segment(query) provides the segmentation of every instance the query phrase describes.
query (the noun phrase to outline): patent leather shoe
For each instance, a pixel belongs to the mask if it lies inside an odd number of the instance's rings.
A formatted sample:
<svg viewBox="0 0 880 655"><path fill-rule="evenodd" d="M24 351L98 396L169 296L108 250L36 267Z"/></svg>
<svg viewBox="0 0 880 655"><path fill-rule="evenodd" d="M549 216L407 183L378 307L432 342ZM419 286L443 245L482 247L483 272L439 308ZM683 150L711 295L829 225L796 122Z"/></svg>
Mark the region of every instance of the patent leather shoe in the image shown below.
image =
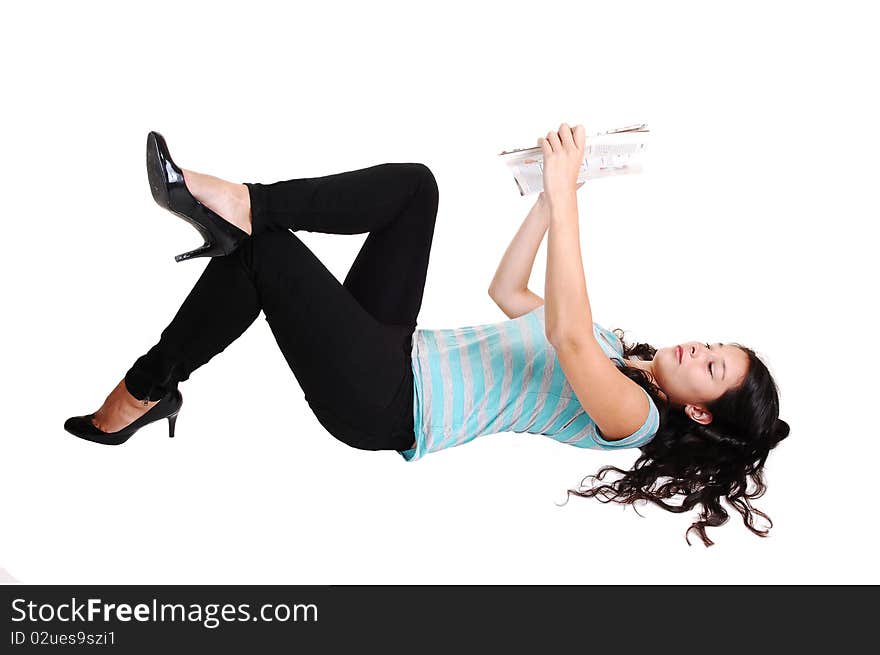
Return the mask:
<svg viewBox="0 0 880 655"><path fill-rule="evenodd" d="M198 257L224 256L233 252L249 234L223 218L197 200L187 188L182 170L172 160L164 137L156 131L150 131L147 138L146 161L149 183L152 195L157 204L180 217L194 227L204 239L204 244L198 248L175 256L175 261L179 262Z"/></svg>
<svg viewBox="0 0 880 655"><path fill-rule="evenodd" d="M115 432L108 433L101 430L91 421L95 413L84 416L77 416L67 419L64 425L64 429L74 435L85 440L106 445L119 445L125 442L141 428L156 421L167 418L169 423L169 436L174 438L176 419L182 405L182 395L179 390L175 389L169 392L147 412L127 426Z"/></svg>

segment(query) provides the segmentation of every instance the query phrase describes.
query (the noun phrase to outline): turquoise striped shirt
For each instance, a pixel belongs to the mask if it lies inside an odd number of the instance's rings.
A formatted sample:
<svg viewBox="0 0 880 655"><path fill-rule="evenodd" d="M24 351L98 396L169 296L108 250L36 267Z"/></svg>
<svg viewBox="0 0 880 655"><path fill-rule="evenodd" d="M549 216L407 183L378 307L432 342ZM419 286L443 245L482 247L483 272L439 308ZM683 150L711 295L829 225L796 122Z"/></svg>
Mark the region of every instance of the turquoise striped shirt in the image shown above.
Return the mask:
<svg viewBox="0 0 880 655"><path fill-rule="evenodd" d="M411 353L414 385L415 448L398 451L408 462L418 459L427 453L461 445L483 435L505 432L540 434L580 448L613 449L639 447L653 438L659 427L659 415L656 405L644 389L649 402L649 413L644 423L636 432L621 440L607 441L600 436L595 423L585 411L565 378L554 349L546 339L544 327L544 304L526 314L503 322L452 329L416 330L413 336ZM594 323L594 333L599 344L610 358L623 362L623 344L614 333Z"/></svg>

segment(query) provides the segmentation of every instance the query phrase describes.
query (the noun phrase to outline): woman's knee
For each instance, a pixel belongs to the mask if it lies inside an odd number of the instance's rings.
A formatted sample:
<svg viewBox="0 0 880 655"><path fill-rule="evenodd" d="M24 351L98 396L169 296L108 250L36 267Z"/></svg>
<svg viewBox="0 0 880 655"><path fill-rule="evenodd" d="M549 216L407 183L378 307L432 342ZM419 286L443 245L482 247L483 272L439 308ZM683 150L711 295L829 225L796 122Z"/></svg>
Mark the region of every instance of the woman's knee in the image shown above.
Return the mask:
<svg viewBox="0 0 880 655"><path fill-rule="evenodd" d="M287 229L280 230L269 230L243 240L240 246L228 257L236 258L244 269L252 278L267 267L273 268L278 264L285 263L302 257L302 250L307 248L298 237Z"/></svg>
<svg viewBox="0 0 880 655"><path fill-rule="evenodd" d="M438 196L438 187L435 176L429 167L422 163L416 163L415 166L420 176L420 192L433 196Z"/></svg>
<svg viewBox="0 0 880 655"><path fill-rule="evenodd" d="M431 170L427 165L420 163L415 163L411 165L418 176L418 181L416 189L415 197L420 204L426 209L425 214L430 217L432 223L435 221L439 202L439 191L435 176Z"/></svg>

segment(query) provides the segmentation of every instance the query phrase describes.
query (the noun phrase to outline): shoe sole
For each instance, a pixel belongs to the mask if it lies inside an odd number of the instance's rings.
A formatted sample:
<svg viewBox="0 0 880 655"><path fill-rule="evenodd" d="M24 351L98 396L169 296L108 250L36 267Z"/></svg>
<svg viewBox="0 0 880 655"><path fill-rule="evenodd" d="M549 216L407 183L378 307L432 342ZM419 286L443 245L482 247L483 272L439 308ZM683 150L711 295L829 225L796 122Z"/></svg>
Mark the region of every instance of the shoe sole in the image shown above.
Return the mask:
<svg viewBox="0 0 880 655"><path fill-rule="evenodd" d="M162 164L159 154L159 148L156 136L152 132L148 134L146 157L149 184L154 201L162 207L166 209L170 209L170 201Z"/></svg>
<svg viewBox="0 0 880 655"><path fill-rule="evenodd" d="M179 217L197 229L202 236L207 240L207 229L192 217L171 208L166 176L160 155L160 150L157 135L151 131L148 135L146 155L146 161L148 176L148 180L152 196L155 202L164 209ZM176 261L181 261L188 257L176 256Z"/></svg>

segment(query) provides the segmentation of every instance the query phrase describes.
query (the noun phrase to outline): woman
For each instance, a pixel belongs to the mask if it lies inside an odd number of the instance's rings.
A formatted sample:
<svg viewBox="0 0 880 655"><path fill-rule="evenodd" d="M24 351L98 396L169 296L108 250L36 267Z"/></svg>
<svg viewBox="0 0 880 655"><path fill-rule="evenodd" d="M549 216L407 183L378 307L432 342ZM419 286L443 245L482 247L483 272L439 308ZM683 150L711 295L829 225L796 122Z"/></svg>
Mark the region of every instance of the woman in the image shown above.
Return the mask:
<svg viewBox="0 0 880 655"><path fill-rule="evenodd" d="M778 393L769 372L752 350L738 344L688 343L656 350L647 344L625 345L621 336L593 322L580 256L576 194L577 176L584 149L584 128L564 125L539 140L544 156L544 190L505 254L488 292L511 320L457 329L416 330L438 206L438 188L430 169L419 163L389 163L332 175L276 182L236 184L177 167L159 133L148 134L146 168L156 203L189 221L205 238L205 245L175 258L213 257L156 345L135 361L96 413L69 418L64 428L77 436L101 444L121 444L144 425L167 417L170 437L183 400L176 385L236 340L262 311L317 420L335 437L357 449L396 450L409 462L436 450L460 445L482 435L507 431L543 434L577 447L642 449L632 471L605 466L594 478L601 480L610 469L624 475L616 481L568 493L631 504L642 499L678 513L700 506L700 519L691 526L709 546L705 528L728 520L719 500L725 496L751 531L764 537L768 532L754 527L750 500L763 494L762 468L770 450L788 434L788 425L778 418ZM299 230L341 234L370 233L341 285L294 233ZM549 232L545 301L525 287L544 232ZM681 506L664 502L681 493Z"/></svg>

